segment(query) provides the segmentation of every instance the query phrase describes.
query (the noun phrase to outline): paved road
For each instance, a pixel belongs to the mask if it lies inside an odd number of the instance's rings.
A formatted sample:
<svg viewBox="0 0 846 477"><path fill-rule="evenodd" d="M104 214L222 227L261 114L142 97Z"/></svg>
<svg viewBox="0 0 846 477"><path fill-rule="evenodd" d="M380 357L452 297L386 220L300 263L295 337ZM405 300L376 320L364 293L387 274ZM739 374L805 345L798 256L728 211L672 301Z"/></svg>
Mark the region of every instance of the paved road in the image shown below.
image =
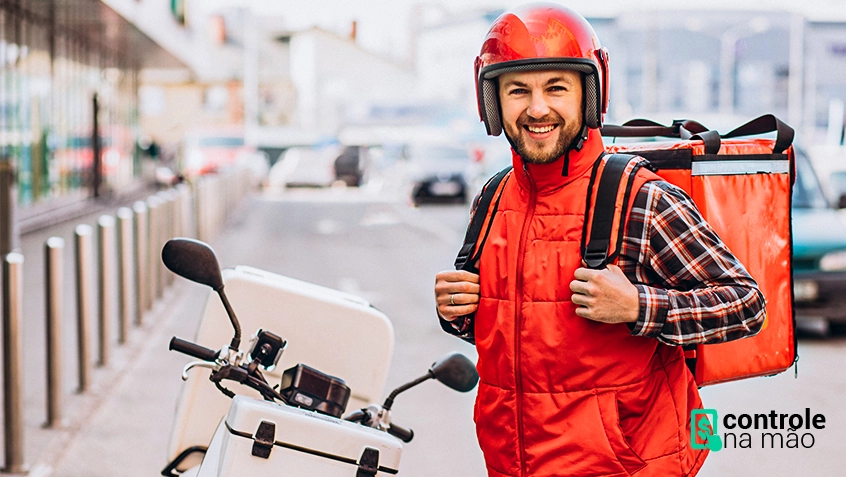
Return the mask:
<svg viewBox="0 0 846 477"><path fill-rule="evenodd" d="M222 266L249 265L363 296L393 320L397 342L387 387L392 388L422 373L432 361L449 351L459 350L473 357L474 348L441 332L433 317L432 286L434 273L450 267L468 217L465 206L409 208L404 200L382 199L356 190L293 191L279 196L252 199L229 227L214 243ZM192 336L205 290L182 282L158 311L159 325L148 331L143 344L123 354L128 367L81 431L69 437L54 463L53 476L156 475L162 467L172 413L181 382L178 377L184 357L164 351L170 335ZM814 434L812 449L760 449L761 431L750 431L751 449L725 449L712 455L700 476L845 476L846 411L841 405L846 387L846 376L839 372L846 364L846 340L801 341L798 379L790 372L779 376L711 387L702 391L705 404L721 413L800 413L825 414L826 429L798 432ZM394 408L395 420L414 429L417 437L404 449L401 474L409 477L485 475L471 422L473 394L461 395L432 382L401 395ZM39 468L41 475L50 475L49 468Z"/></svg>

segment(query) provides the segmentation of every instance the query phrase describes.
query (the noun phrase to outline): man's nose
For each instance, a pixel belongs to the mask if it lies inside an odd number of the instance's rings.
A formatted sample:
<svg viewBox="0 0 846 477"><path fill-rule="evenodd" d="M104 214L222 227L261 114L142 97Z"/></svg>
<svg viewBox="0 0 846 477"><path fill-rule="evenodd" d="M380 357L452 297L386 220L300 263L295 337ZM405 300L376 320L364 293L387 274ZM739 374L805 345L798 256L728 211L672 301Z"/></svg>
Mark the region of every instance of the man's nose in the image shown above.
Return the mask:
<svg viewBox="0 0 846 477"><path fill-rule="evenodd" d="M531 96L530 103L528 108L527 113L530 117L537 119L541 118L549 114L550 110L548 106L545 98L542 92L533 92Z"/></svg>

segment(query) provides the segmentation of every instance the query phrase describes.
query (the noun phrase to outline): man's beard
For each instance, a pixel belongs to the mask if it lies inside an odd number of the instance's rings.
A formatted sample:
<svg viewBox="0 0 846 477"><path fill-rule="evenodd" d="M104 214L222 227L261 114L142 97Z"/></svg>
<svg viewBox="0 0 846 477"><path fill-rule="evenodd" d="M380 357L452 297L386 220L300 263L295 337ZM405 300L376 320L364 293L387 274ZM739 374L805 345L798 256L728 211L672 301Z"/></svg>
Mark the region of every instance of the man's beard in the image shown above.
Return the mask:
<svg viewBox="0 0 846 477"><path fill-rule="evenodd" d="M525 162L535 164L544 164L552 162L563 156L581 130L581 114L577 121L567 123L553 110L549 115L536 119L530 118L527 113L523 112L516 122L517 134L512 131L508 131L510 127L506 126L506 134L510 139L516 151ZM553 123L557 125L558 133L558 139L553 148L545 152L530 152L524 140L525 125L538 124Z"/></svg>

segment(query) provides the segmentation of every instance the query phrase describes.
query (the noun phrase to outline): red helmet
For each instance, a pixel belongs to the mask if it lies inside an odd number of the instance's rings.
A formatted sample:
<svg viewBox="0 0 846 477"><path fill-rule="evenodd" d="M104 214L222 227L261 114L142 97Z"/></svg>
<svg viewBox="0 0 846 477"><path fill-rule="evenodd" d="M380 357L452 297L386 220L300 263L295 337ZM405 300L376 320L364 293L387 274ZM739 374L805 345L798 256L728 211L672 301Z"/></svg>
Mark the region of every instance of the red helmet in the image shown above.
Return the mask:
<svg viewBox="0 0 846 477"><path fill-rule="evenodd" d="M479 112L489 135L497 136L502 132L497 76L507 72L556 69L567 69L582 72L584 80L584 121L588 128L600 128L608 103L608 52L602 47L596 34L584 17L563 6L552 4L531 4L516 8L503 14L494 22L485 39L481 51L475 62L475 71Z"/></svg>

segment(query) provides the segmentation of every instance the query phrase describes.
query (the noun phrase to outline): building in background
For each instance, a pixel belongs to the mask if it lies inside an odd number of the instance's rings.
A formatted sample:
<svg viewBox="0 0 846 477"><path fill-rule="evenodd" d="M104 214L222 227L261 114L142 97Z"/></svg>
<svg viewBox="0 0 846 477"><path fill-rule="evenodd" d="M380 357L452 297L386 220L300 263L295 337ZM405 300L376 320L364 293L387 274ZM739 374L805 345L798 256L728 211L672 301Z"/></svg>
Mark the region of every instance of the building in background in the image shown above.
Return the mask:
<svg viewBox="0 0 846 477"><path fill-rule="evenodd" d="M835 132L843 130L843 102L846 98L846 19L809 7L805 13L802 7L793 12L760 9L747 11L707 9L635 11L619 5L588 19L603 43L610 51L611 95L608 122L621 122L634 117L647 117L664 122L683 116L714 120L714 127L737 126L733 122L771 112L799 129L808 140L818 140L833 121ZM475 114L475 92L472 87L473 63L487 29L500 10L478 10L456 13L433 7L417 7L413 55L418 81L418 93L429 101L462 105L470 117Z"/></svg>
<svg viewBox="0 0 846 477"><path fill-rule="evenodd" d="M196 34L207 39L208 63L202 67L154 70L146 70L142 76L141 105L143 129L157 142L170 146L172 152L182 161L186 159L185 138L206 130L210 135L239 131L247 144L269 151L272 161L284 148L336 142L341 128L369 116L374 108L404 103L413 89L413 77L408 69L392 60L365 50L356 43L354 23L346 36L316 27L291 32L284 28L284 19L269 17L254 17L244 8L225 8L192 19Z"/></svg>
<svg viewBox="0 0 846 477"><path fill-rule="evenodd" d="M18 217L22 219L94 196L111 195L137 186L141 172L136 142L139 131L138 100L139 72L146 67L170 67L182 65L181 61L104 2L92 0L18 0L0 2L0 160L12 163L17 173ZM169 1L144 1L148 8L160 7L172 30L183 29L172 13ZM127 0L107 3L131 3Z"/></svg>
<svg viewBox="0 0 846 477"><path fill-rule="evenodd" d="M763 114L772 113L796 128L806 142L820 141L830 125L831 110L846 97L846 22L816 18L810 20L800 13L772 11L718 11L698 10L695 15L688 11L623 12L616 17L591 20L611 54L611 93L610 120L616 122L644 116L664 122L683 116L703 119L706 125L728 132L724 128ZM709 118L716 124L707 124Z"/></svg>

